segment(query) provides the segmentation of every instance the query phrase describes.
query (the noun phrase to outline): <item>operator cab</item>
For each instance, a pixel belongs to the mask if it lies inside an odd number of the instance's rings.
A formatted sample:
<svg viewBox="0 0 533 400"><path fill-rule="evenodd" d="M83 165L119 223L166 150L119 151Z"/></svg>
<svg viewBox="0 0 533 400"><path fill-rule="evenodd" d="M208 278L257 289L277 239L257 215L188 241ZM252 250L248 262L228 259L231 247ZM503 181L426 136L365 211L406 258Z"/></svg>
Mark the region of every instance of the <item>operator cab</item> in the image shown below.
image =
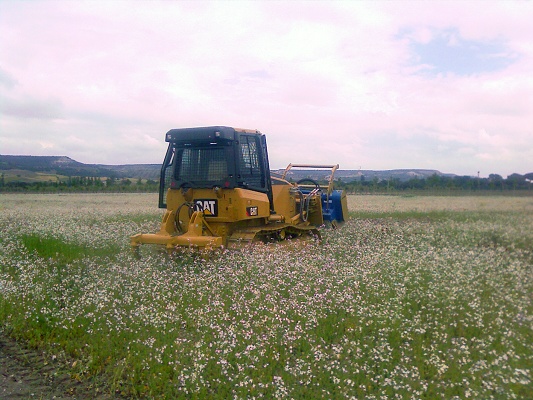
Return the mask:
<svg viewBox="0 0 533 400"><path fill-rule="evenodd" d="M272 188L265 135L258 131L239 129L221 126L174 129L167 132L165 139L169 144L161 171L159 198L159 208L166 208L166 197L168 189L209 189L213 188L226 189L242 188L267 194L270 202L270 208L273 213Z"/></svg>

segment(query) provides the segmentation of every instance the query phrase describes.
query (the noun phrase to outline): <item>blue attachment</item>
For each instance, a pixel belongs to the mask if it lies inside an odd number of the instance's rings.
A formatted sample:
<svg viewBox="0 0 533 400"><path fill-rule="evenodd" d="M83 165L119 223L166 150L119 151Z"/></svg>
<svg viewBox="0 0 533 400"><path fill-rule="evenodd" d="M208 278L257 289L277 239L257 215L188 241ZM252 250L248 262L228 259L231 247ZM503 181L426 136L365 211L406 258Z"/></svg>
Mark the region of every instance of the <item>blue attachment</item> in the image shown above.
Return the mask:
<svg viewBox="0 0 533 400"><path fill-rule="evenodd" d="M322 211L323 215L323 220L331 222L334 221L340 223L345 221L345 216L343 215L342 200L341 202L343 191L341 190L333 190L329 198L329 205L328 202L328 198L327 193L323 192L321 194ZM309 194L311 190L304 188L300 188L301 192L305 195Z"/></svg>
<svg viewBox="0 0 533 400"><path fill-rule="evenodd" d="M342 203L341 202L342 190L333 190L329 198L329 205L328 202L328 197L326 193L322 193L322 201L323 217L325 221L331 221L344 222L345 219L343 215Z"/></svg>

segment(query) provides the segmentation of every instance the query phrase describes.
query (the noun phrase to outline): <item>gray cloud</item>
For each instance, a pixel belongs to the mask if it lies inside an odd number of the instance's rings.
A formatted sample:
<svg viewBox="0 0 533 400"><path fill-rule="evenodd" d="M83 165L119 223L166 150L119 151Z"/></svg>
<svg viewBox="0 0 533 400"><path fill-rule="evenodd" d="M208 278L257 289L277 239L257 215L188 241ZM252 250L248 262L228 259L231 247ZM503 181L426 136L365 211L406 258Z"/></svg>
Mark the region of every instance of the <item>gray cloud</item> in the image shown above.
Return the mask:
<svg viewBox="0 0 533 400"><path fill-rule="evenodd" d="M60 100L55 98L41 99L27 96L16 98L5 96L0 96L0 112L6 117L11 117L23 119L61 119L64 115L64 106Z"/></svg>
<svg viewBox="0 0 533 400"><path fill-rule="evenodd" d="M7 89L13 89L18 83L17 81L9 72L5 70L0 67L0 85Z"/></svg>

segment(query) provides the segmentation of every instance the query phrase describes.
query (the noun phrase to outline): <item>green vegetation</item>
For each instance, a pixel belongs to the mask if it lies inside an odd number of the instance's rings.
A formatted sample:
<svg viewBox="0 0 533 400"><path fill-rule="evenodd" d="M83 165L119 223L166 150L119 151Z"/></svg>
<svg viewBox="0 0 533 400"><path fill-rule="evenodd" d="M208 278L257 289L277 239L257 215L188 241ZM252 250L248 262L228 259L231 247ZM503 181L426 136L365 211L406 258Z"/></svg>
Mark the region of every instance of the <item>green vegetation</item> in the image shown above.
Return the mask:
<svg viewBox="0 0 533 400"><path fill-rule="evenodd" d="M206 260L187 253L168 256L144 247L140 261L129 254L128 235L157 230L159 216L155 195L3 195L0 241L0 327L11 335L43 349L70 368L72 376L82 380L105 375L112 388L131 398L395 398L527 398L531 391L533 367L533 199L529 197L449 197L349 196L351 220L338 230L325 232L322 244L262 245L239 251L227 251Z"/></svg>
<svg viewBox="0 0 533 400"><path fill-rule="evenodd" d="M385 179L379 180L375 178L371 180L367 180L362 177L358 180L344 181L340 180L336 181L335 187L344 189L350 193L385 193L396 194L408 192L430 192L433 194L442 194L447 195L454 194L460 194L465 192L474 193L478 192L483 193L489 192L493 193L502 192L533 192L532 173L524 175L516 174L511 174L505 179L499 175L495 174L490 174L488 178L479 178L468 176L440 176L435 174L427 178L421 178L415 177L406 181L401 181L396 178Z"/></svg>
<svg viewBox="0 0 533 400"><path fill-rule="evenodd" d="M104 248L97 249L74 243L69 243L57 238L49 238L31 234L26 234L20 236L23 246L29 251L34 251L40 258L63 263L71 263L86 257L95 257L103 255L111 256L117 253L121 248L116 245L109 245Z"/></svg>
<svg viewBox="0 0 533 400"><path fill-rule="evenodd" d="M153 179L131 178L131 176L154 176L153 165L141 166L123 166L115 170L88 170L82 172L107 173L108 175L89 176L61 175L49 172L12 169L0 171L0 192L32 192L43 193L66 192L157 192L159 188L158 182ZM335 181L335 188L344 189L349 193L421 194L421 193L446 195L457 194L493 194L497 193L530 195L533 190L533 173L523 175L517 174L509 175L506 179L496 174L492 174L487 178L478 178L467 176L442 176L435 174L426 178L415 177L405 181L398 178L380 179L376 177L372 179L366 179L362 176L356 180L347 180L339 179ZM123 173L141 174L139 175L125 175L130 177L124 177ZM320 181L321 184L327 185L327 181Z"/></svg>
<svg viewBox="0 0 533 400"><path fill-rule="evenodd" d="M60 176L28 171L14 171L19 173L15 174L11 170L9 174L3 173L0 176L0 192L32 192L43 193L66 192L157 192L159 188L159 183L153 180L124 178L106 177Z"/></svg>

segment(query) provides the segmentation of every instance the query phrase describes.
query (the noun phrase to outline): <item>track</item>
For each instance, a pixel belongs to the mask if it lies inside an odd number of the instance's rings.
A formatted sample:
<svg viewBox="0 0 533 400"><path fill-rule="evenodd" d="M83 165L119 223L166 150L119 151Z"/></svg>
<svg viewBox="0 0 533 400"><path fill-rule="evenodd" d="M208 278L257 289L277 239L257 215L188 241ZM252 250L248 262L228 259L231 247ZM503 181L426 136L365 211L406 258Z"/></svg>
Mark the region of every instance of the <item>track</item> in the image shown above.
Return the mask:
<svg viewBox="0 0 533 400"><path fill-rule="evenodd" d="M305 235L316 238L320 240L321 236L319 230L313 226L302 226L287 224L274 224L270 226L258 227L254 228L237 230L228 238L228 247L239 247L239 245L245 245L257 241L269 242L273 241L280 242L284 242L286 237L296 238L305 236Z"/></svg>

